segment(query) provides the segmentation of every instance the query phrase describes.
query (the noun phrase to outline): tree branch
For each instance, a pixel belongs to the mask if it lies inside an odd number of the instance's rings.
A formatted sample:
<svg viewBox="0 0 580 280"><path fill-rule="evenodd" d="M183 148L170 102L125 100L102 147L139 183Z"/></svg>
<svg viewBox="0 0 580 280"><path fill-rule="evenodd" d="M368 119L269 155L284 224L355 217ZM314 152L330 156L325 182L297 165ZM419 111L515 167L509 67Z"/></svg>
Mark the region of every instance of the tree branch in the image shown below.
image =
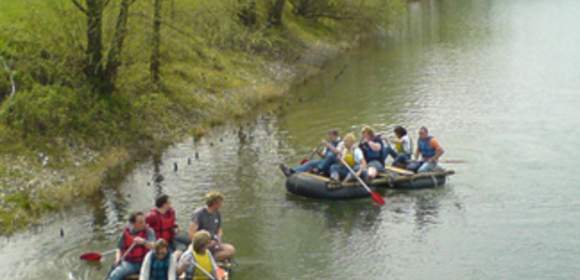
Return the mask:
<svg viewBox="0 0 580 280"><path fill-rule="evenodd" d="M71 0L74 5L82 12L85 14L89 14L88 13L85 7L79 2L77 1L79 0Z"/></svg>

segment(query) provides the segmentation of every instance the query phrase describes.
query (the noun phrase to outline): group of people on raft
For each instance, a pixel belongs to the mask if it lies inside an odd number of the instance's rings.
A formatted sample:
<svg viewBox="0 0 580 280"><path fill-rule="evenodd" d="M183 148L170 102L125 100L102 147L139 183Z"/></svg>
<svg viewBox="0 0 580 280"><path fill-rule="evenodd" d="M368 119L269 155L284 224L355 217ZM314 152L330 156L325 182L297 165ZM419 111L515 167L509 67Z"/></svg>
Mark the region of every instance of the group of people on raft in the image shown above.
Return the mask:
<svg viewBox="0 0 580 280"><path fill-rule="evenodd" d="M187 237L182 236L176 222L176 216L168 195L161 195L155 199L155 207L146 215L142 212L134 212L129 216L129 223L119 239L114 266L107 279L112 280L122 280L131 275L139 274L139 280L175 280L184 275L185 280L222 280L224 276L218 273L218 263L227 263L235 255L235 248L231 245L222 242L223 231L221 215L219 211L224 201L224 195L218 192L209 192L205 198L206 205L195 210L192 216L191 222L187 231ZM182 247L187 247L184 252Z"/></svg>
<svg viewBox="0 0 580 280"><path fill-rule="evenodd" d="M285 176L290 176L295 173L309 172L330 177L331 180L344 182L354 179L348 168L353 170L356 175L366 180L374 179L381 172L385 170L386 163L389 156L393 158L392 166L420 173L434 171L437 167L437 162L444 152L442 147L435 137L431 136L427 128L422 126L419 130L419 137L417 141L417 148L413 151L413 143L405 128L397 125L394 129L395 139L389 139L375 133L374 129L368 126L364 126L361 131L361 140L357 145L357 139L354 133L348 133L341 139L338 130L332 130L328 131L326 139L322 141L320 146L325 146L322 151L315 149L314 153L318 153L320 160L310 160L297 167L290 168L283 164L279 165ZM413 152L415 156L413 161Z"/></svg>

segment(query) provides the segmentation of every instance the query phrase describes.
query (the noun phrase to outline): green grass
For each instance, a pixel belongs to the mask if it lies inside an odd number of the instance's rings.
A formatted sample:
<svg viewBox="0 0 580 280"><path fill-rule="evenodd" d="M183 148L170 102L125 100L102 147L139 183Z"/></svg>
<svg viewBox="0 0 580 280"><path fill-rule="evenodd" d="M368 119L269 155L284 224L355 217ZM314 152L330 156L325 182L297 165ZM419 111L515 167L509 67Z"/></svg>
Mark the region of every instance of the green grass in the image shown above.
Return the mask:
<svg viewBox="0 0 580 280"><path fill-rule="evenodd" d="M241 118L280 99L292 81L288 79L280 81L267 68L272 63L281 63L288 69L301 69L297 79L315 72L309 64L296 65L306 52L315 52L322 45L339 50L339 46L352 45L352 38L367 30L361 30L361 24L356 22L339 22L327 19L308 20L293 14L289 4L285 10L283 27L272 29L266 26L267 8L266 1L257 1L258 25L250 28L239 24L236 14L237 0L176 0L174 11L170 5L172 1L165 1L163 17L169 24L162 25L161 68L162 83L158 89L149 80L151 1L137 1L133 7L116 88L111 98L99 98L88 89L83 74L86 19L68 0L0 0L0 55L8 61L15 75L18 90L15 96L0 102L0 192L5 194L0 200L0 232L8 233L34 222L46 212L60 209L95 192L111 171L127 165L137 154L159 149L187 135L202 137L210 127L222 124L228 120ZM108 47L118 9L118 1L111 1L105 12L104 21L105 46ZM0 69L0 98L6 94L9 83L6 71ZM29 182L41 178L46 185L42 188L27 187ZM384 0L368 0L364 3L382 4ZM39 155L50 158L44 166ZM368 17L365 22L379 19Z"/></svg>

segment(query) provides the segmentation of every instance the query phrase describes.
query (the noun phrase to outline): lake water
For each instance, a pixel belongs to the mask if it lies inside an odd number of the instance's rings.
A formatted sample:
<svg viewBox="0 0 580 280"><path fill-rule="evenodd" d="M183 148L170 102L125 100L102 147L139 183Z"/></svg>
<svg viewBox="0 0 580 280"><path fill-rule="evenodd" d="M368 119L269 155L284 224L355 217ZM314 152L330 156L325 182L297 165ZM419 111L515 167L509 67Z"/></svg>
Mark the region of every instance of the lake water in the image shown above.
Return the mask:
<svg viewBox="0 0 580 280"><path fill-rule="evenodd" d="M199 141L187 140L171 147L159 158L143 162L121 182L112 182L89 203L48 218L43 225L0 241L0 279L66 279L71 275L76 279L99 279L105 275L110 259L101 267L88 265L78 260L78 255L85 250L107 250L113 246L130 211L150 209L154 196L163 192L172 196L180 224L185 227L194 208L201 206L203 195L210 190L220 190L227 196L223 211L225 240L236 245L238 252L233 280L275 279L580 279L580 177L573 174L580 154L575 147L579 145L580 107L580 0L441 0L411 2L402 31L375 44L356 50L327 66L323 74L294 89L291 95L294 101L277 114L262 114L255 119L218 128ZM445 165L457 172L444 187L430 190L386 193L387 206L377 207L367 199L341 202L307 200L286 193L283 177L276 166L281 162L295 163L304 157L329 128L358 132L364 123L389 133L396 124L407 126L415 138L419 126L428 126L447 151L443 159L463 160L467 163ZM165 178L160 184L152 181L159 173Z"/></svg>

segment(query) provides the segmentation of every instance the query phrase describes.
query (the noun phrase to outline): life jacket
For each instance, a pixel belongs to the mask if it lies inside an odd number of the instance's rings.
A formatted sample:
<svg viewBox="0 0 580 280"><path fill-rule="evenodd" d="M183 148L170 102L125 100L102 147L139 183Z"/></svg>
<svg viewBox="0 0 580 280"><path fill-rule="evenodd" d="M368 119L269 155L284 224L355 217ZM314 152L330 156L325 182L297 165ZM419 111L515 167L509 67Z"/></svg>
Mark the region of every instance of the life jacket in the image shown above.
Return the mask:
<svg viewBox="0 0 580 280"><path fill-rule="evenodd" d="M132 263L142 263L145 256L149 250L143 245L136 245L129 251L125 257L125 260ZM147 239L147 229L137 232L134 236L131 232L131 230L128 226L123 233L123 244L121 254L125 254L126 251L130 248L133 243L134 238L139 237L144 238L142 239Z"/></svg>
<svg viewBox="0 0 580 280"><path fill-rule="evenodd" d="M356 164L355 160L354 151L347 149L343 157L344 161L352 168L354 168L355 164Z"/></svg>
<svg viewBox="0 0 580 280"><path fill-rule="evenodd" d="M403 136L408 138L409 144L410 147L409 152L406 152L404 148L404 146L402 142L399 142L395 143L395 149L398 154L400 154L411 155L413 151L413 143L411 137L407 135ZM398 140L402 141L403 137L400 139Z"/></svg>
<svg viewBox="0 0 580 280"><path fill-rule="evenodd" d="M157 238L162 238L169 243L171 243L173 239L174 235L175 219L175 213L173 209L169 209L164 215L156 208L152 208L150 212L147 220L149 225L155 232ZM151 220L156 222L153 223L152 224Z"/></svg>
<svg viewBox="0 0 580 280"><path fill-rule="evenodd" d="M379 161L383 165L386 157L386 154L384 150L384 144L380 136L375 136L373 140L373 142L375 142L379 143L381 147L379 151L375 151L371 149L370 144L366 143L359 145L359 146L363 153L364 157L367 162L367 163L373 161Z"/></svg>
<svg viewBox="0 0 580 280"><path fill-rule="evenodd" d="M418 141L418 147L421 154L424 159L428 159L433 157L436 155L436 151L431 145L431 141L433 138L432 136L428 136L428 137L424 139L420 138Z"/></svg>
<svg viewBox="0 0 580 280"><path fill-rule="evenodd" d="M215 264L212 256L209 250L204 257L203 255L202 260L193 250L189 250L184 253L184 255L190 255L191 259L192 263L188 264L188 265L185 271L185 280L209 279L204 273L200 271L196 264L200 266L214 277L216 276L216 271L213 271L213 267ZM208 262L210 266L209 270L207 266Z"/></svg>

